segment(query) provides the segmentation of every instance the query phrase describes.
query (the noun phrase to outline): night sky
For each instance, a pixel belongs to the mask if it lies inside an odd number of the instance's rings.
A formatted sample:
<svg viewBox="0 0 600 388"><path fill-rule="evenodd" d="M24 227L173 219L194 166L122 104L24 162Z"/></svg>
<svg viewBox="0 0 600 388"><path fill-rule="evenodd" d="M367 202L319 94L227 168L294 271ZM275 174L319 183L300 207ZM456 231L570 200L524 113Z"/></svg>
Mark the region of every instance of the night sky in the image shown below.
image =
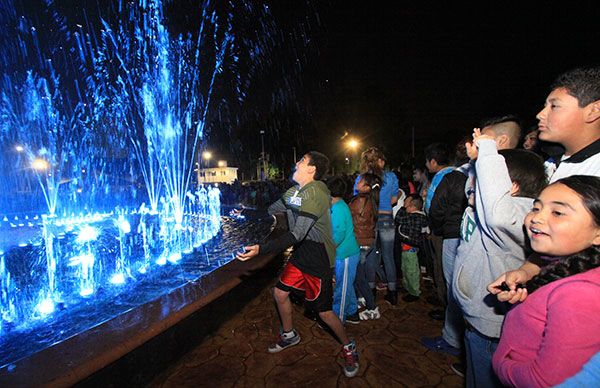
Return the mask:
<svg viewBox="0 0 600 388"><path fill-rule="evenodd" d="M249 173L254 169L261 150L260 130L264 131L265 148L273 162L288 171L293 164L293 150L300 154L311 149L323 151L335 161L341 161L347 152L341 139L346 133L361 140L361 149L376 145L385 151L393 166L411 157L411 134L414 130L417 161L422 162L421 150L429 143L442 140L453 146L484 118L511 113L520 115L527 129L536 123L535 114L542 106L550 84L557 75L576 66L600 64L600 1L562 2L551 6L548 2L508 1L459 5L455 2L407 1L382 2L341 0L265 0L249 2L257 8L267 6L270 20L255 20L244 15L242 1L212 2L219 14L234 13L234 33L240 39L253 35L252 39L260 40L258 24L267 23L271 35L264 37L268 47L257 63L242 63L233 71L226 69L221 73L209 113L204 148L213 150L218 158L225 158ZM167 23L172 34L198 33L202 0L165 1ZM67 24L73 28L83 20L84 9L90 20L108 14L115 1L66 0L56 3L60 14L67 16ZM51 24L40 0L24 0L18 9L29 17L40 28ZM241 103L230 92L232 75L236 71L244 75L247 92Z"/></svg>
<svg viewBox="0 0 600 388"><path fill-rule="evenodd" d="M417 153L431 141L445 141L453 145L484 118L507 113L519 114L527 128L536 123L535 114L542 106L550 84L557 75L570 68L582 65L600 64L600 2L594 1L572 3L562 2L554 6L534 4L527 2L495 2L496 6L457 6L452 2L369 2L329 1L315 6L322 24L315 37L317 48L312 59L307 62L302 75L306 106L310 107L310 117L301 147L321 149L335 158L340 156L342 145L339 139L346 130L362 139L364 145L375 145L383 148L394 164L404 160L402 153L410 153L410 135L413 127L415 132Z"/></svg>

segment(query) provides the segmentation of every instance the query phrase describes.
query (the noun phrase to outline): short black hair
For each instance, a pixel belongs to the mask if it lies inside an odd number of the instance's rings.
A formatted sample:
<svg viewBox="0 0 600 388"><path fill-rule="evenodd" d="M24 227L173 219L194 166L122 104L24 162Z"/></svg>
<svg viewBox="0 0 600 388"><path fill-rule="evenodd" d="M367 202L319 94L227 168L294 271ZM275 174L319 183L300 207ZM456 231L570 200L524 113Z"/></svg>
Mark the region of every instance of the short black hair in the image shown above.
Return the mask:
<svg viewBox="0 0 600 388"><path fill-rule="evenodd" d="M339 175L335 175L327 179L326 184L330 191L332 197L339 197L344 198L346 194L347 186L345 179Z"/></svg>
<svg viewBox="0 0 600 388"><path fill-rule="evenodd" d="M580 68L576 68L568 71L562 74L555 80L551 86L551 91L560 88L565 88L569 94L577 99L579 107L584 107L595 101L600 100L600 66L594 66L596 67Z"/></svg>
<svg viewBox="0 0 600 388"><path fill-rule="evenodd" d="M328 157L324 154L317 151L310 151L306 154L309 158L308 165L316 167L315 171L314 178L316 180L320 180L328 173L330 163Z"/></svg>
<svg viewBox="0 0 600 388"><path fill-rule="evenodd" d="M439 165L444 166L451 164L450 153L450 149L448 145L440 142L436 142L428 145L425 149L424 153L426 161L435 160Z"/></svg>
<svg viewBox="0 0 600 388"><path fill-rule="evenodd" d="M547 181L546 174L542 157L533 152L520 149L507 149L498 151L500 155L504 156L511 181L519 185L518 197L536 198L539 194L547 185Z"/></svg>
<svg viewBox="0 0 600 388"><path fill-rule="evenodd" d="M517 115L513 114L507 114L503 115L486 118L480 124L480 128L496 125L508 122L513 122L517 124L521 129L521 119Z"/></svg>
<svg viewBox="0 0 600 388"><path fill-rule="evenodd" d="M423 199L419 194L413 193L414 194L410 194L406 197L411 199L411 204L418 210L422 210L423 208Z"/></svg>

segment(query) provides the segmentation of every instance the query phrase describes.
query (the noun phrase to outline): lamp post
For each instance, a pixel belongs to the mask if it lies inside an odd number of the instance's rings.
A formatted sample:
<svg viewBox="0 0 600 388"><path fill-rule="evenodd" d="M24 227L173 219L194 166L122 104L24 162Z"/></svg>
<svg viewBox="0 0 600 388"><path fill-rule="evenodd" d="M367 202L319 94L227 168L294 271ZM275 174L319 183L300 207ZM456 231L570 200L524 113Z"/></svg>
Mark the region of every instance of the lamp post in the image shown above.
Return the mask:
<svg viewBox="0 0 600 388"><path fill-rule="evenodd" d="M203 159L207 162L206 163L207 168L211 167L210 166L210 160L212 157L212 153L209 151L204 151L202 154Z"/></svg>
<svg viewBox="0 0 600 388"><path fill-rule="evenodd" d="M267 170L265 154L264 141L264 136L265 132L264 130L260 130L261 140L261 176L261 180L266 180L267 178Z"/></svg>
<svg viewBox="0 0 600 388"><path fill-rule="evenodd" d="M204 159L205 163L205 168L201 169L204 171L204 182L207 183L209 182L209 173L206 169L210 168L210 160L212 157L212 153L209 151L204 151L202 154L202 158Z"/></svg>
<svg viewBox="0 0 600 388"><path fill-rule="evenodd" d="M350 155L350 158L346 158L346 161L349 166L350 171L348 172L351 173L356 169L355 166L355 155L356 151L360 145L359 141L353 138L351 138L346 142L346 146L349 151Z"/></svg>

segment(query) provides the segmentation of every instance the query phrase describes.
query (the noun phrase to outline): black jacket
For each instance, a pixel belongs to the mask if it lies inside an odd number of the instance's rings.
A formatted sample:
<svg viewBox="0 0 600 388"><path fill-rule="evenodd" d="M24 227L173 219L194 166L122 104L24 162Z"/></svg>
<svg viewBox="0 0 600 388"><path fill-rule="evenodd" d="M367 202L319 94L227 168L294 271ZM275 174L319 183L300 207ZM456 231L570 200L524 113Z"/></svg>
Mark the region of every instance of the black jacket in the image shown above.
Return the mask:
<svg viewBox="0 0 600 388"><path fill-rule="evenodd" d="M467 206L467 199L465 193L465 187L467 176L458 169L444 176L435 191L429 210L429 218L433 235L441 236L445 239L456 238L460 238L460 226L464 210Z"/></svg>

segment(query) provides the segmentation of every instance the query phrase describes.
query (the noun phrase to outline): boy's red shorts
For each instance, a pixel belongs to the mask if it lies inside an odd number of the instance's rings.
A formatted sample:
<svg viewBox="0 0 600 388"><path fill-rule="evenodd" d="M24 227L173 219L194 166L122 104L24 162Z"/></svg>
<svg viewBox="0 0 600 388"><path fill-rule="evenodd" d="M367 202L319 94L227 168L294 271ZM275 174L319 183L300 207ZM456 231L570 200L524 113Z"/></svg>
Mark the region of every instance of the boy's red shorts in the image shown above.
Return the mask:
<svg viewBox="0 0 600 388"><path fill-rule="evenodd" d="M298 290L304 292L307 305L317 312L320 312L332 310L333 290L331 279L323 279L316 276L305 273L292 264L288 262L285 266L276 287L284 291L290 292L294 290Z"/></svg>

